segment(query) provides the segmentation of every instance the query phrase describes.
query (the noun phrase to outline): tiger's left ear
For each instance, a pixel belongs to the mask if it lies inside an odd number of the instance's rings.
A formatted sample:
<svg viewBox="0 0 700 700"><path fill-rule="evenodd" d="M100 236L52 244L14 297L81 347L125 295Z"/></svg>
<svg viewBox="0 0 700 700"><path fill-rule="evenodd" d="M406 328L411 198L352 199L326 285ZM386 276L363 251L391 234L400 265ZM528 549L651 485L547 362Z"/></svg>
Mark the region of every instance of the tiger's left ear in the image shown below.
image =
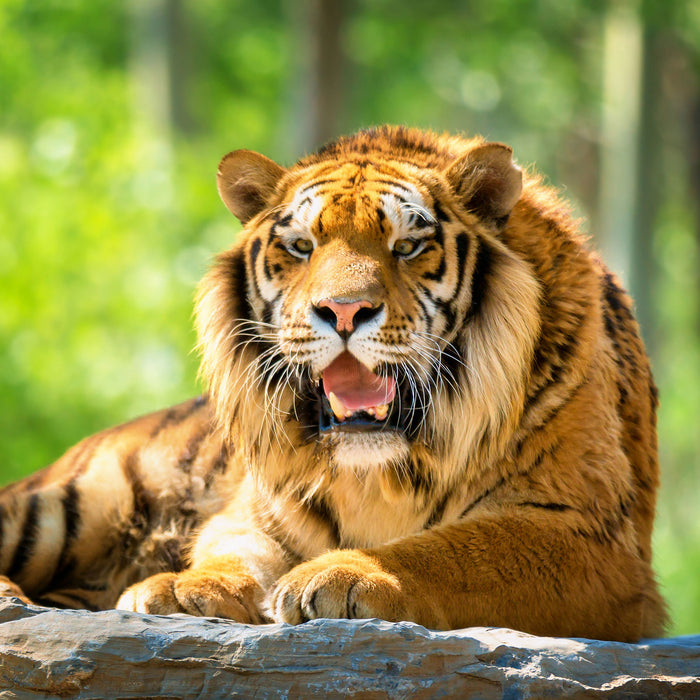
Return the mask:
<svg viewBox="0 0 700 700"><path fill-rule="evenodd" d="M512 160L512 147L499 143L487 143L475 148L452 164L446 172L447 179L457 195L461 198L466 208L484 218L498 223L506 219L520 197L522 190L522 171Z"/></svg>
<svg viewBox="0 0 700 700"><path fill-rule="evenodd" d="M287 171L272 160L256 152L244 149L240 149L227 154L220 162L217 174L217 185L220 196L229 210L244 224L256 215L266 206L274 192L279 181Z"/></svg>

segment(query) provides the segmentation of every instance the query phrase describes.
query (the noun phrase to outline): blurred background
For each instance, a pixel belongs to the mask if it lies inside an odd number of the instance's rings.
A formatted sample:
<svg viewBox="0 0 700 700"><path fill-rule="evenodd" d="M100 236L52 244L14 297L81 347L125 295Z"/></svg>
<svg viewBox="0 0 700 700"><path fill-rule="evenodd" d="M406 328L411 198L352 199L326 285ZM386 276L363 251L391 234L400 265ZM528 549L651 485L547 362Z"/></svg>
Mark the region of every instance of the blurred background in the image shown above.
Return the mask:
<svg viewBox="0 0 700 700"><path fill-rule="evenodd" d="M655 539L656 566L673 614L672 634L700 633L700 62L700 3L695 0L433 0L429 3L407 0L0 0L0 433L3 443L0 482L12 481L45 465L86 434L187 398L198 391L191 314L192 290L214 254L231 243L239 227L216 197L215 174L220 156L237 147L251 148L287 165L333 136L384 122L479 134L511 144L521 165L533 164L572 201L592 241L632 291L661 392L659 424L663 483Z"/></svg>

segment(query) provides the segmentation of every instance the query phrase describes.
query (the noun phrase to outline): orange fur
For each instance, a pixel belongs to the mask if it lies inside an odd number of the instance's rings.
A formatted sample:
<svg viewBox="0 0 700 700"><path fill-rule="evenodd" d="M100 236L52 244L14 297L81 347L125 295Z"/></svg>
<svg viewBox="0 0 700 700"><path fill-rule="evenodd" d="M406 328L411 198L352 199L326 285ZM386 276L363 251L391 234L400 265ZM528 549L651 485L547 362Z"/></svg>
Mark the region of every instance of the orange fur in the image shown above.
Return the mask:
<svg viewBox="0 0 700 700"><path fill-rule="evenodd" d="M538 634L629 640L662 634L666 614L651 570L651 539L658 475L655 426L656 393L629 299L600 261L588 251L561 199L531 174L522 175L504 145L386 126L340 139L287 170L251 151L234 151L220 163L219 190L227 207L247 225L239 241L219 258L200 286L196 308L203 373L210 395L87 439L42 473L5 489L0 500L3 530L0 569L30 595L49 604L217 615L254 623L270 618L295 623L315 617L379 617L443 628L499 624ZM343 352L363 364L391 394L385 409L359 378L363 407L333 416L317 386Z"/></svg>

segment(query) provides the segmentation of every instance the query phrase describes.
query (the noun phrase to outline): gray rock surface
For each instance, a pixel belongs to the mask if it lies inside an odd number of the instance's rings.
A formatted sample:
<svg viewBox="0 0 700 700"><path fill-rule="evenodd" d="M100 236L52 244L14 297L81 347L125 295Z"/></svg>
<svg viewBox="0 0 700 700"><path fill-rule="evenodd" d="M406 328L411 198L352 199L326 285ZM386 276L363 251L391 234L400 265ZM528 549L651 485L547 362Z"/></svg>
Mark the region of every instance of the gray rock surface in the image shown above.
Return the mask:
<svg viewBox="0 0 700 700"><path fill-rule="evenodd" d="M297 627L283 625L247 626L224 620L195 618L183 615L153 616L115 611L100 612L64 611L23 605L17 599L0 599L0 698L276 698L319 697L402 698L661 698L700 698L700 636L653 640L636 645L586 640L535 637L507 629L478 628L435 633L412 623L393 624L377 620L342 621L316 620Z"/></svg>

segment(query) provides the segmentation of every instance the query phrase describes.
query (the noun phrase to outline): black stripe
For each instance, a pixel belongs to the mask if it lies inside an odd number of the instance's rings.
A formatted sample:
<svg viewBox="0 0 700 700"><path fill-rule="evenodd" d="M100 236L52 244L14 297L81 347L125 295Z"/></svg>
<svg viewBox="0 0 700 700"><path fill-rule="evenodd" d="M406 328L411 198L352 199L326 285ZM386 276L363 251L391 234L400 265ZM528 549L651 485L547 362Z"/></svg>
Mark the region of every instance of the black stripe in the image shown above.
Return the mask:
<svg viewBox="0 0 700 700"><path fill-rule="evenodd" d="M338 180L334 179L322 179L311 183L302 188L298 193L300 196L306 193L311 189L318 186L326 184L336 184Z"/></svg>
<svg viewBox="0 0 700 700"><path fill-rule="evenodd" d="M178 470L189 473L194 462L198 455L203 442L209 434L209 426L205 425L201 430L193 435L188 441L183 451L178 458L175 466Z"/></svg>
<svg viewBox="0 0 700 700"><path fill-rule="evenodd" d="M459 339L454 342L441 351L439 363L433 367L433 375L437 381L439 377L443 377L443 384L451 397L460 396L462 382L469 379L468 373L462 374L462 367L466 366L466 360L463 354Z"/></svg>
<svg viewBox="0 0 700 700"><path fill-rule="evenodd" d="M433 320L432 315L428 313L428 310L418 294L414 294L414 298L416 302L419 306L421 310L423 319L426 325L426 332L430 333L432 330ZM430 297L430 295L423 285L419 285L420 289Z"/></svg>
<svg viewBox="0 0 700 700"><path fill-rule="evenodd" d="M433 209L438 220L442 222L449 222L450 218L445 212L442 208L437 200L435 200L433 205Z"/></svg>
<svg viewBox="0 0 700 700"><path fill-rule="evenodd" d="M434 271L429 271L422 274L421 277L432 281L440 281L444 276L446 266L444 254L441 254L438 266ZM442 253L441 249L439 252Z"/></svg>
<svg viewBox="0 0 700 700"><path fill-rule="evenodd" d="M375 189L375 194L377 195L384 196L388 196L395 197L396 193L392 190L382 187Z"/></svg>
<svg viewBox="0 0 700 700"><path fill-rule="evenodd" d="M386 215L381 207L376 207L376 213L379 224L380 231L386 235Z"/></svg>
<svg viewBox="0 0 700 700"><path fill-rule="evenodd" d="M302 501L311 514L319 520L330 530L331 536L334 542L340 543L341 537L339 524L324 498L315 496L305 497Z"/></svg>
<svg viewBox="0 0 700 700"><path fill-rule="evenodd" d="M436 301L436 305L440 312L444 315L445 319L445 323L446 329L450 330L455 328L456 322L456 313L453 308L450 302Z"/></svg>
<svg viewBox="0 0 700 700"><path fill-rule="evenodd" d="M77 456L74 462L72 473L72 479L80 475L90 466L92 459L105 438L113 431L111 429L91 437L86 440L83 448Z"/></svg>
<svg viewBox="0 0 700 700"><path fill-rule="evenodd" d="M291 254L285 245L281 241L280 239L276 239L272 244L275 248L282 252L286 255L291 255ZM264 265L266 273L267 273L270 267L266 259ZM269 280L270 276L267 275Z"/></svg>
<svg viewBox="0 0 700 700"><path fill-rule="evenodd" d="M463 512L461 513L460 518L464 517L480 503L505 483L505 477L501 477L497 482L497 483L487 489L483 492L467 506Z"/></svg>
<svg viewBox="0 0 700 700"><path fill-rule="evenodd" d="M425 469L423 463L415 457L396 468L402 476L408 477L412 488L415 492L420 492L431 495L433 487L433 481L430 472ZM421 412L421 419L424 417Z"/></svg>
<svg viewBox="0 0 700 700"><path fill-rule="evenodd" d="M57 590L56 595L62 599L55 599L50 592L42 596L33 598L37 604L46 607L50 607L62 609L72 609L85 610L95 612L99 610L98 606L91 603L87 598L74 593L68 594L62 594Z"/></svg>
<svg viewBox="0 0 700 700"><path fill-rule="evenodd" d="M228 444L224 442L221 447L219 453L207 471L205 478L205 487L209 488L213 482L217 474L221 474L225 472L228 466L230 455Z"/></svg>
<svg viewBox="0 0 700 700"><path fill-rule="evenodd" d="M407 193L412 194L412 190L410 188L403 185L393 180L381 178L371 180L374 183L384 184L393 188L397 188ZM390 193L395 195L394 191Z"/></svg>
<svg viewBox="0 0 700 700"><path fill-rule="evenodd" d="M273 307L269 302L265 301L263 307L262 319L263 323L268 325L272 323L273 315Z"/></svg>
<svg viewBox="0 0 700 700"><path fill-rule="evenodd" d="M67 542L74 540L77 535L78 528L80 524L80 516L79 505L80 495L73 479L66 485L64 495L61 501L64 513L65 533L65 538Z"/></svg>
<svg viewBox="0 0 700 700"><path fill-rule="evenodd" d="M153 529L155 522L154 504L155 500L153 495L144 485L138 473L139 459L138 448L127 456L124 462L123 471L131 486L133 503L131 517L122 524L121 550L120 554L125 562L130 562L135 550L143 541L149 532Z"/></svg>
<svg viewBox="0 0 700 700"><path fill-rule="evenodd" d="M176 417L178 413L176 407L171 407L173 408L168 409L159 423L155 427L151 432L149 438L152 439L156 437L166 426L173 422Z"/></svg>
<svg viewBox="0 0 700 700"><path fill-rule="evenodd" d="M255 238L251 243L249 253L249 264L251 272L254 274L256 269L256 263L261 247L262 243L260 238Z"/></svg>
<svg viewBox="0 0 700 700"><path fill-rule="evenodd" d="M565 504L555 503L551 503L547 502L543 503L529 501L527 502L522 502L515 504L519 506L538 508L549 510L562 512L565 511L575 510L573 507Z"/></svg>
<svg viewBox="0 0 700 700"><path fill-rule="evenodd" d="M254 512L254 519L255 523L262 533L274 541L285 553L290 561L294 565L304 560L303 557L287 542L285 529L276 517L271 513L267 512L262 514L256 509Z"/></svg>
<svg viewBox="0 0 700 700"><path fill-rule="evenodd" d="M467 319L473 318L479 311L485 296L488 281L488 277L492 264L491 248L481 241L480 242L472 276L471 302L467 315Z"/></svg>
<svg viewBox="0 0 700 700"><path fill-rule="evenodd" d="M537 346L532 363L532 372L534 376L538 376L545 379L544 383L532 391L527 397L524 408L525 414L536 405L548 389L561 383L563 374L566 366L575 355L579 345L580 329L587 320L579 316L577 326L568 333L563 342L549 343L544 348L545 342L541 339ZM571 391L577 391L580 385Z"/></svg>
<svg viewBox="0 0 700 700"><path fill-rule="evenodd" d="M199 396L182 406L174 406L167 410L158 424L152 431L149 436L149 440L156 438L160 432L173 423L184 421L197 411L202 405L206 404L208 400L206 396Z"/></svg>
<svg viewBox="0 0 700 700"><path fill-rule="evenodd" d="M442 520L449 498L449 494L445 494L436 505L426 523L425 528L429 528L437 524Z"/></svg>
<svg viewBox="0 0 700 700"><path fill-rule="evenodd" d="M157 554L158 558L163 570L170 572L179 572L185 569L186 565L184 560L183 543L180 539L164 541L159 548ZM192 511L185 514L188 525L192 520L190 516Z"/></svg>
<svg viewBox="0 0 700 700"><path fill-rule="evenodd" d="M233 301L239 305L235 315L241 318L248 319L253 319L253 311L249 299L247 274L244 253L243 249L239 249L231 259L230 279L232 283L232 287Z"/></svg>
<svg viewBox="0 0 700 700"><path fill-rule="evenodd" d="M136 516L148 523L151 521L153 500L152 495L145 487L142 480L137 472L139 462L138 453L136 451L127 457L125 464L125 472L131 483L133 499L133 511Z"/></svg>
<svg viewBox="0 0 700 700"><path fill-rule="evenodd" d="M605 298L610 307L618 316L622 316L625 320L630 320L633 318L626 293L617 283L611 272L606 272L604 279L604 290Z"/></svg>
<svg viewBox="0 0 700 700"><path fill-rule="evenodd" d="M466 281L465 276L465 271L470 245L470 238L466 232L462 232L456 237L457 260L457 288L454 295L455 300L459 297ZM472 303L473 301L473 292L472 294Z"/></svg>
<svg viewBox="0 0 700 700"><path fill-rule="evenodd" d="M64 487L64 494L61 500L64 516L64 535L63 544L50 583L46 586L46 590L52 590L59 586L61 581L73 566L74 560L69 555L70 548L76 539L81 520L79 506L79 494L74 478Z"/></svg>
<svg viewBox="0 0 700 700"><path fill-rule="evenodd" d="M482 501L503 485L507 479L527 477L531 472L539 467L547 456L552 458L560 448L560 443L556 440L548 446L537 453L530 463L523 468L519 469L505 477L500 477L494 485L488 488L469 504L462 513L460 517L464 517L466 515ZM532 433L517 445L514 451L519 453L523 449L522 445L531 438ZM525 502L519 505L526 505L534 506L541 505L534 502ZM542 507L552 506L552 510L556 508L556 504L543 504Z"/></svg>
<svg viewBox="0 0 700 700"><path fill-rule="evenodd" d="M437 271L424 274L423 277L436 281L439 281L444 275L446 265L444 251L444 234L442 226L440 222L437 222L434 226L434 232L432 236L427 238L429 242L426 246L426 250L437 249L441 256Z"/></svg>
<svg viewBox="0 0 700 700"><path fill-rule="evenodd" d="M29 497L20 539L18 543L11 563L7 571L7 575L10 579L14 579L20 574L31 557L34 550L39 532L39 494L33 494Z"/></svg>
<svg viewBox="0 0 700 700"><path fill-rule="evenodd" d="M267 281L272 281L273 275L270 262L267 255L263 255L263 272ZM291 255L281 243L279 239L275 239L273 243L287 255ZM268 250L272 242L272 235L267 243L268 245ZM260 288L256 279L256 287L260 293ZM253 275L255 272L253 269Z"/></svg>
<svg viewBox="0 0 700 700"><path fill-rule="evenodd" d="M292 222L293 218L293 213L291 212L282 217L277 219L275 223L272 228L274 229L278 226L286 227Z"/></svg>

